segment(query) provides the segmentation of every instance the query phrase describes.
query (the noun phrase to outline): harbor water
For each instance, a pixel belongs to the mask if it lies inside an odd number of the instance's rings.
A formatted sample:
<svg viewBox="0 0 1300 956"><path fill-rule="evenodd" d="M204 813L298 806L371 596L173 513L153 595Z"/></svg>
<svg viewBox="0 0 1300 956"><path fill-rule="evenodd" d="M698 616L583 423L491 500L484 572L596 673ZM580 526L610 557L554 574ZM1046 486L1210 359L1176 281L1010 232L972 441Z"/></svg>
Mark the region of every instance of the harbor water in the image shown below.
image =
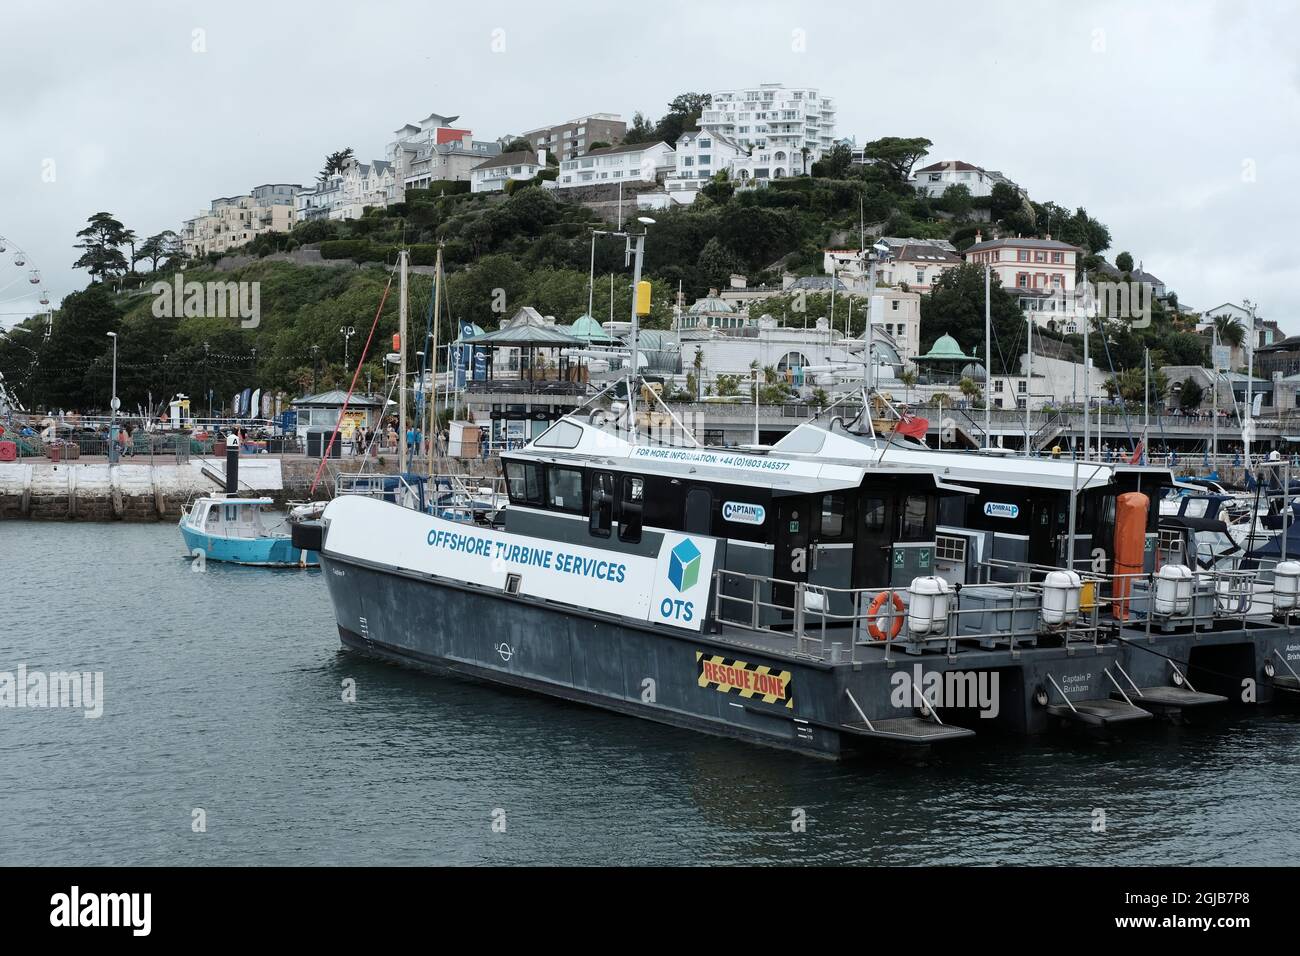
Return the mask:
<svg viewBox="0 0 1300 956"><path fill-rule="evenodd" d="M321 572L190 565L174 525L0 523L0 684L5 674L102 673L98 718L74 707L0 705L0 865L404 864L1005 864L1130 865L1294 864L1300 853L1292 812L1300 798L1300 713L1247 711L1208 728L1147 725L1118 742L980 737L920 761L892 759L836 764L724 740L510 690L410 672L341 650Z"/></svg>

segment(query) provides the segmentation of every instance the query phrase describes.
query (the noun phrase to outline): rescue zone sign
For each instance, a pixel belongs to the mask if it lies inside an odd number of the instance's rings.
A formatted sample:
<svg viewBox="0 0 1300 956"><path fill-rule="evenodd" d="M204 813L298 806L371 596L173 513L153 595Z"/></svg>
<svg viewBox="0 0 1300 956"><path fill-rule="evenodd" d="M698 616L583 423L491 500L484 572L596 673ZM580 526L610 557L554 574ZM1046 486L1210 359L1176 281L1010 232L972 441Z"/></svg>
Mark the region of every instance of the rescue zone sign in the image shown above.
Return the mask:
<svg viewBox="0 0 1300 956"><path fill-rule="evenodd" d="M768 665L757 665L696 651L696 658L699 670L698 684L701 688L712 687L723 693L735 692L746 699L760 698L766 703L784 703L786 708L793 709L791 671L774 671Z"/></svg>

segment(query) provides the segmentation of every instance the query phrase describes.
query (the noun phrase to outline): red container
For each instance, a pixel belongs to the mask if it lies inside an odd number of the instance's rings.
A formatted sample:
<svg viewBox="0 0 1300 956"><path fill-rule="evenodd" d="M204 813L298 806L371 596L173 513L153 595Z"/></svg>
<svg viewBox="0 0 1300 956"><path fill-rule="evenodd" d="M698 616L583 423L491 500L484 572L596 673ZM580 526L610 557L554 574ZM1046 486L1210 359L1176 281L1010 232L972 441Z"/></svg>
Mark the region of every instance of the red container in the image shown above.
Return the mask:
<svg viewBox="0 0 1300 956"><path fill-rule="evenodd" d="M17 460L17 446L15 442L11 441L0 440L0 462L8 462Z"/></svg>
<svg viewBox="0 0 1300 956"><path fill-rule="evenodd" d="M61 454L62 450L60 445L52 444L47 447L47 455L50 461L58 463L61 459Z"/></svg>

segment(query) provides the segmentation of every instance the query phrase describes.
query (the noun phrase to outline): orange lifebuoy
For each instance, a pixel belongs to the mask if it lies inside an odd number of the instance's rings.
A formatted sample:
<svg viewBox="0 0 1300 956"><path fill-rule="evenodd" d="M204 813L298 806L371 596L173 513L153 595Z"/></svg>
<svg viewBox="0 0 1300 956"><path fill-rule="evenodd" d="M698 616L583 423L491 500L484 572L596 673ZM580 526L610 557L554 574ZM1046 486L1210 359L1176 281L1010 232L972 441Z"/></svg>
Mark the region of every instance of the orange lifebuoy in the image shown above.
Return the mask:
<svg viewBox="0 0 1300 956"><path fill-rule="evenodd" d="M869 633L876 639L881 641L894 639L901 630L905 608L897 592L881 591L876 596L869 606L867 617ZM888 639L877 625L876 621L883 606L892 597L894 611Z"/></svg>

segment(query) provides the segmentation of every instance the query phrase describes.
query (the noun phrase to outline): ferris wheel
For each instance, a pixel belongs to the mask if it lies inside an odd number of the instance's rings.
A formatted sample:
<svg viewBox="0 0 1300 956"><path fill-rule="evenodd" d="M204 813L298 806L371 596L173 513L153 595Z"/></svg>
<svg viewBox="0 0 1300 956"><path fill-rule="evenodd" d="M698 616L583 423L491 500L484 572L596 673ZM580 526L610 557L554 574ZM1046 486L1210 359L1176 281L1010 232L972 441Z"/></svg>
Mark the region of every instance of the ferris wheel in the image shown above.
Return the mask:
<svg viewBox="0 0 1300 956"><path fill-rule="evenodd" d="M10 381L8 389L0 372L0 415L12 409L22 410L22 405L12 391L12 387L25 385L39 361L38 347L49 340L52 330L52 312L50 308L50 296L44 287L40 271L25 250L15 242L0 233L0 334L19 348L31 353L32 360L23 381ZM31 326L22 327L18 332L13 331L22 320L45 314L45 324L39 342L27 341L37 337L33 333L24 334Z"/></svg>
<svg viewBox="0 0 1300 956"><path fill-rule="evenodd" d="M0 232L0 328L13 326L24 317L29 317L46 313L47 319L42 339L48 341L52 328L52 316L49 311L50 297L44 286L40 270L21 246Z"/></svg>

